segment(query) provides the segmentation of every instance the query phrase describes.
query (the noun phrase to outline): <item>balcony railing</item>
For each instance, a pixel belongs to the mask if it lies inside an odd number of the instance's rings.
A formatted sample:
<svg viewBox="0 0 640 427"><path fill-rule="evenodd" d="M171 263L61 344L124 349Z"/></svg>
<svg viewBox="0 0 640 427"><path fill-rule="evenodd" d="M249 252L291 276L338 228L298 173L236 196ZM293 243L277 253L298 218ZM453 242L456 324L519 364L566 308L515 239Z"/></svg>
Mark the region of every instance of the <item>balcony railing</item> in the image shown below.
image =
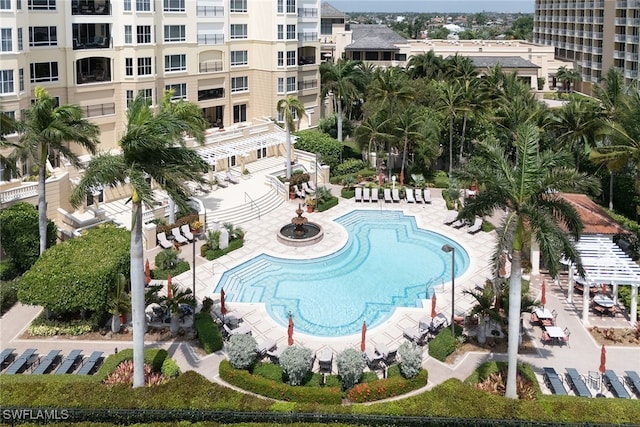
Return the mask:
<svg viewBox="0 0 640 427"><path fill-rule="evenodd" d="M221 61L209 61L205 62L201 62L199 65L199 72L204 73L214 72L218 72L223 71L223 62Z"/></svg>
<svg viewBox="0 0 640 427"><path fill-rule="evenodd" d="M97 36L92 38L73 38L73 50L96 49L106 49L111 47L111 37L105 37Z"/></svg>
<svg viewBox="0 0 640 427"><path fill-rule="evenodd" d="M115 103L105 103L103 104L97 104L85 106L82 107L86 117L95 117L109 115L115 115Z"/></svg>
<svg viewBox="0 0 640 427"><path fill-rule="evenodd" d="M111 6L109 2L104 3L88 2L72 1L72 15L110 15L111 11Z"/></svg>
<svg viewBox="0 0 640 427"><path fill-rule="evenodd" d="M316 32L302 32L298 33L298 40L301 41L317 41L318 39L318 33Z"/></svg>
<svg viewBox="0 0 640 427"><path fill-rule="evenodd" d="M316 8L298 8L298 17L317 17L318 15L318 9Z"/></svg>
<svg viewBox="0 0 640 427"><path fill-rule="evenodd" d="M24 185L4 191L0 191L0 203L6 203L10 201L19 200L36 196L38 193L38 184L28 185Z"/></svg>
<svg viewBox="0 0 640 427"><path fill-rule="evenodd" d="M198 44L201 45L219 45L224 44L224 34L198 34Z"/></svg>
<svg viewBox="0 0 640 427"><path fill-rule="evenodd" d="M301 91L301 90L314 89L318 87L318 82L315 78L314 80L300 81L298 83L298 90Z"/></svg>
<svg viewBox="0 0 640 427"><path fill-rule="evenodd" d="M316 59L315 56L300 56L299 59L299 65L312 65L316 63Z"/></svg>
<svg viewBox="0 0 640 427"><path fill-rule="evenodd" d="M197 6L197 17L224 17L224 6Z"/></svg>

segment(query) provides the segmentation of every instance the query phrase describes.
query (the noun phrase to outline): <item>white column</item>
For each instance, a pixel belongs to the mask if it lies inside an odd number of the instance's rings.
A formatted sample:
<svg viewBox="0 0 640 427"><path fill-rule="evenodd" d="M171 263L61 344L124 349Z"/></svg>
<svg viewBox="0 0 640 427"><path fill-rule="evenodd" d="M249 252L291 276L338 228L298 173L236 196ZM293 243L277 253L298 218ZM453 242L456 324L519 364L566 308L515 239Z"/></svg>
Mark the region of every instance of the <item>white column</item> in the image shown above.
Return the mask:
<svg viewBox="0 0 640 427"><path fill-rule="evenodd" d="M612 281L612 289L614 305L618 303L618 284Z"/></svg>
<svg viewBox="0 0 640 427"><path fill-rule="evenodd" d="M532 266L531 275L538 275L540 272L540 251L538 243L536 239L532 235L531 242L531 254L530 258Z"/></svg>
<svg viewBox="0 0 640 427"><path fill-rule="evenodd" d="M590 284L585 280L584 286L583 289L583 306L582 321L584 325L589 325L589 302Z"/></svg>
<svg viewBox="0 0 640 427"><path fill-rule="evenodd" d="M570 263L568 270L568 285L567 302L569 303L573 303L574 286L573 267Z"/></svg>
<svg viewBox="0 0 640 427"><path fill-rule="evenodd" d="M173 224L176 222L175 213L175 204L174 200L170 197L169 198L168 204L169 210L169 224Z"/></svg>
<svg viewBox="0 0 640 427"><path fill-rule="evenodd" d="M630 318L630 322L634 325L636 325L638 320L637 317L637 310L638 288L639 290L638 284L633 284L635 285L631 285L631 301Z"/></svg>

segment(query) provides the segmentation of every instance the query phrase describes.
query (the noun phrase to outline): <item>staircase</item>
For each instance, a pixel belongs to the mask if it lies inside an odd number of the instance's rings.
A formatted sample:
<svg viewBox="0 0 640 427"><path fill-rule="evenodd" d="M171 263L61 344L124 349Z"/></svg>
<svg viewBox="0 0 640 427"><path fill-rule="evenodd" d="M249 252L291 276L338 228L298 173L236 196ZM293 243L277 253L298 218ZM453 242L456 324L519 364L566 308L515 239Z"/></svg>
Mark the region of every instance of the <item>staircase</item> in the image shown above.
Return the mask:
<svg viewBox="0 0 640 427"><path fill-rule="evenodd" d="M228 222L238 225L259 218L276 209L284 203L284 199L273 189L253 201L248 199L241 205L226 209L214 211L207 210L206 217L207 228L211 228L216 221L221 225Z"/></svg>

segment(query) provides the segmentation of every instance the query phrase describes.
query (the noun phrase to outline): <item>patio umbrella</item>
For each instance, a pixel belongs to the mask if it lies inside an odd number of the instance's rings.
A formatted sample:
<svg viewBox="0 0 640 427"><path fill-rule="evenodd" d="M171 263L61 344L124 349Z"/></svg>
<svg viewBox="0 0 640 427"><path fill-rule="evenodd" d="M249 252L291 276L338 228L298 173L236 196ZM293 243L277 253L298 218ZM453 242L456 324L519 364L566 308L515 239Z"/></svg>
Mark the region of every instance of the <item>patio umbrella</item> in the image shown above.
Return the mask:
<svg viewBox="0 0 640 427"><path fill-rule="evenodd" d="M404 173L402 170L400 173L400 186L403 186L404 184Z"/></svg>
<svg viewBox="0 0 640 427"><path fill-rule="evenodd" d="M145 284L148 286L151 280L150 266L149 261L147 258L145 265Z"/></svg>
<svg viewBox="0 0 640 427"><path fill-rule="evenodd" d="M172 291L172 279L171 275L168 275L167 280L167 298L173 298Z"/></svg>
<svg viewBox="0 0 640 427"><path fill-rule="evenodd" d="M540 300L543 307L543 309L546 303L546 285L544 281L542 282L541 295L541 300Z"/></svg>
<svg viewBox="0 0 640 427"><path fill-rule="evenodd" d="M503 278L507 278L507 268L506 270L507 264L507 253L503 252L500 257L500 263L499 276Z"/></svg>
<svg viewBox="0 0 640 427"><path fill-rule="evenodd" d="M225 294L224 289L221 289L220 296L220 313L224 316L227 312L227 311L225 303Z"/></svg>
<svg viewBox="0 0 640 427"><path fill-rule="evenodd" d="M364 321L362 326L361 337L361 345L360 347L362 352L364 352L366 348L366 333L367 329L366 325L366 321Z"/></svg>
<svg viewBox="0 0 640 427"><path fill-rule="evenodd" d="M600 362L599 371L602 374L604 374L606 370L606 350L604 345L602 345L601 350Z"/></svg>
<svg viewBox="0 0 640 427"><path fill-rule="evenodd" d="M379 186L382 187L384 179L384 176L382 172L380 172L378 177L379 181Z"/></svg>
<svg viewBox="0 0 640 427"><path fill-rule="evenodd" d="M431 318L435 318L437 316L436 307L436 296L435 292L434 292L431 299Z"/></svg>
<svg viewBox="0 0 640 427"><path fill-rule="evenodd" d="M606 296L607 292L607 284L603 283L602 286L602 292L603 296Z"/></svg>
<svg viewBox="0 0 640 427"><path fill-rule="evenodd" d="M291 313L289 313L288 333L288 345L291 346L292 346L294 342L293 338L294 326L293 318Z"/></svg>

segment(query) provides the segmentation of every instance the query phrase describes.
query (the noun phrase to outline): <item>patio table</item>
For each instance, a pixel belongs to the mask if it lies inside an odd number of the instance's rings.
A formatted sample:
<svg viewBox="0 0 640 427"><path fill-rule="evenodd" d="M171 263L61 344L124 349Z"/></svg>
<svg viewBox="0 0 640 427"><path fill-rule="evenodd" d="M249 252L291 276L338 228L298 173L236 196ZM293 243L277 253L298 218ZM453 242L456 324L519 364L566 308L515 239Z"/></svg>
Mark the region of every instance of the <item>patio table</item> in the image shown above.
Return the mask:
<svg viewBox="0 0 640 427"><path fill-rule="evenodd" d="M538 308L534 310L534 312L540 320L541 319L550 319L554 317L551 311L545 308L546 309L542 309Z"/></svg>
<svg viewBox="0 0 640 427"><path fill-rule="evenodd" d="M429 316L425 316L419 320L419 328L422 330L427 330L431 324L432 318Z"/></svg>
<svg viewBox="0 0 640 427"><path fill-rule="evenodd" d="M610 308L614 306L614 301L610 298L606 296L600 295L593 297L593 302L598 305L605 308Z"/></svg>
<svg viewBox="0 0 640 427"><path fill-rule="evenodd" d="M545 330L548 333L552 340L554 344L560 343L562 339L566 336L564 331L562 328L555 326L547 326Z"/></svg>

